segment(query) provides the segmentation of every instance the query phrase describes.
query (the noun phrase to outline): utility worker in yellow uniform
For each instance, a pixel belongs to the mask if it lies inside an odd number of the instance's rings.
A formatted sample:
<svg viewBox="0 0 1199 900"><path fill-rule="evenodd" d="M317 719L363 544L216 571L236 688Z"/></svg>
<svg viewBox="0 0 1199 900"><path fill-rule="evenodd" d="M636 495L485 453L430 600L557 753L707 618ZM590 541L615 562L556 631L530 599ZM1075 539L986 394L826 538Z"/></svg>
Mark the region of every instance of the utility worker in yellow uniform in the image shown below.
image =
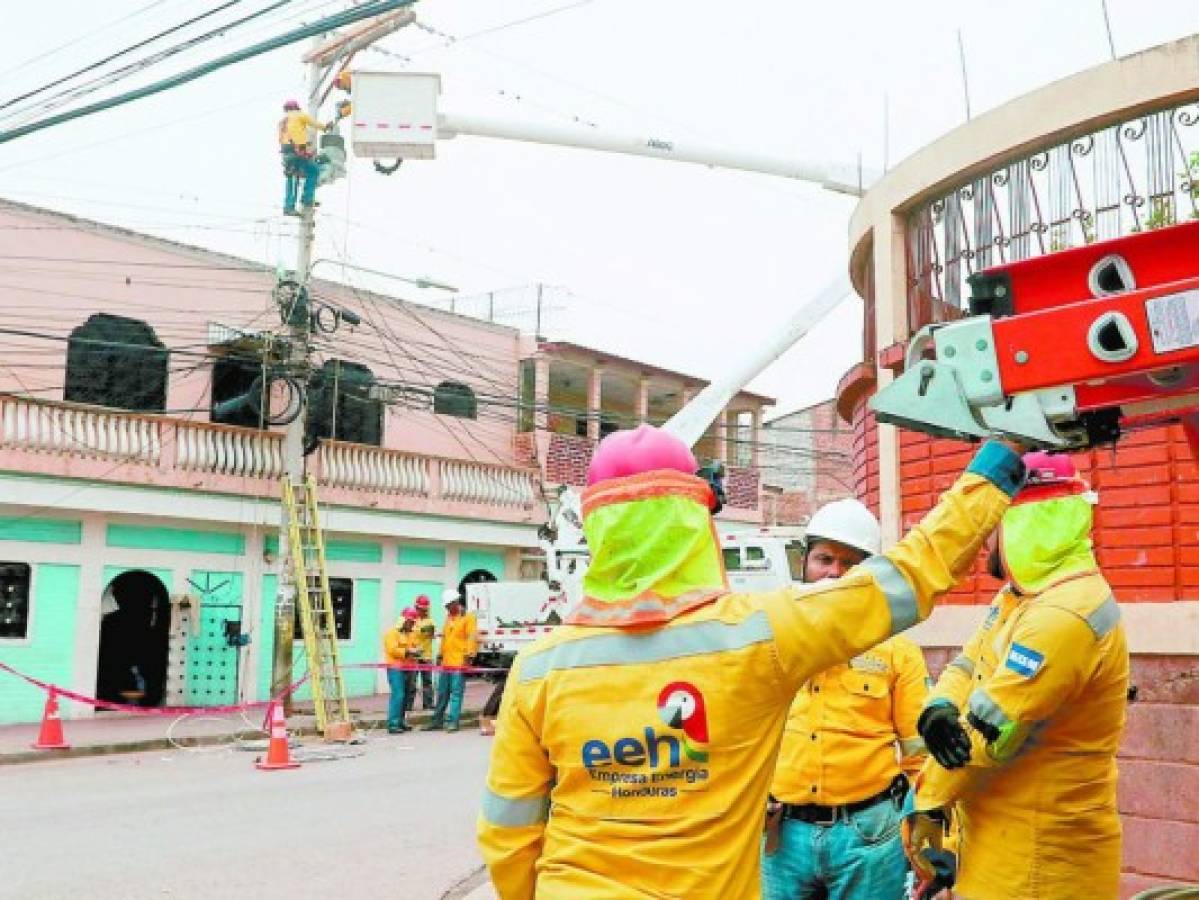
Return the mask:
<svg viewBox="0 0 1199 900"><path fill-rule="evenodd" d="M298 215L296 208L297 192L299 192L301 206L308 208L315 206L315 196L320 176L320 167L316 159L315 149L310 139L310 130L330 130L331 124L322 124L300 108L299 102L293 99L284 103L284 116L278 124L278 138L285 179L285 198L283 211L285 215Z"/></svg>
<svg viewBox="0 0 1199 900"><path fill-rule="evenodd" d="M800 685L828 667L848 660L929 615L935 598L962 578L1024 479L1020 457L1002 444L987 444L937 507L890 551L867 560L836 581L757 594L730 593L712 514L713 486L695 475L696 460L682 441L647 425L610 435L596 448L582 500L583 526L592 557L583 582L584 595L562 626L517 654L503 699L478 825L479 843L493 883L502 900L670 898L744 900L760 897L760 842L762 815L788 709Z"/></svg>
<svg viewBox="0 0 1199 900"><path fill-rule="evenodd" d="M922 652L912 641L898 635L844 663L835 665L806 682L797 693L788 715L767 808L767 830L763 861L763 892L766 900L900 898L908 870L900 835L900 812L909 784L924 763L924 746L916 727L930 684ZM881 552L880 525L872 513L856 499L843 499L821 506L808 522L803 577L808 584L839 578L860 562Z"/></svg>
<svg viewBox="0 0 1199 900"><path fill-rule="evenodd" d="M436 630L436 625L430 614L431 601L427 595L421 594L414 601L414 608L417 614L413 629L416 636L419 653L417 659L418 663L424 666L431 666L434 661L433 647ZM434 673L428 669L413 671L412 688L406 698L408 712L413 710L418 688L421 695L422 709L427 711L434 708Z"/></svg>
<svg viewBox="0 0 1199 900"><path fill-rule="evenodd" d="M446 612L438 664L444 668L439 672L437 701L432 720L421 730L438 730L444 727L447 732L458 732L465 685L465 674L461 669L472 664L477 650L476 621L474 615L465 613L465 606L457 590L447 589L443 594Z"/></svg>
<svg viewBox="0 0 1199 900"><path fill-rule="evenodd" d="M417 615L413 609L405 608L395 626L385 632L383 646L390 692L388 707L388 733L397 734L411 730L405 721L406 705L406 693L410 690L411 672L404 668L415 661L419 651L414 627Z"/></svg>
<svg viewBox="0 0 1199 900"><path fill-rule="evenodd" d="M909 857L922 878L948 880L954 860L937 849L942 822L956 813L960 828L958 895L971 900L1115 898L1119 891L1121 828L1116 802L1116 755L1125 721L1129 675L1128 650L1120 610L1091 550L1092 496L1068 457L1036 453L1025 455L1030 484L1004 516L988 557L992 574L1009 580L989 609L983 624L941 676L921 717L920 729L932 757L918 778L905 833Z"/></svg>

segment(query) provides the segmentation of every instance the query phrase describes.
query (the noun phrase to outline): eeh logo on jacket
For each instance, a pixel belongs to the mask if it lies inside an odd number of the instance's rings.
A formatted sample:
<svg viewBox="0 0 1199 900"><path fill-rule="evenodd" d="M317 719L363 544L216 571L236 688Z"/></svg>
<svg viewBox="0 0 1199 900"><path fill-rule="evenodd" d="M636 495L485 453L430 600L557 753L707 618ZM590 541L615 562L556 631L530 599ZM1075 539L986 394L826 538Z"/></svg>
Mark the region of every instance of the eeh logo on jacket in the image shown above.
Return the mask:
<svg viewBox="0 0 1199 900"><path fill-rule="evenodd" d="M683 732L683 748L687 758L697 762L708 762L707 746L709 739L706 709L702 693L692 684L680 681L667 684L660 693L657 701L659 716L665 725Z"/></svg>

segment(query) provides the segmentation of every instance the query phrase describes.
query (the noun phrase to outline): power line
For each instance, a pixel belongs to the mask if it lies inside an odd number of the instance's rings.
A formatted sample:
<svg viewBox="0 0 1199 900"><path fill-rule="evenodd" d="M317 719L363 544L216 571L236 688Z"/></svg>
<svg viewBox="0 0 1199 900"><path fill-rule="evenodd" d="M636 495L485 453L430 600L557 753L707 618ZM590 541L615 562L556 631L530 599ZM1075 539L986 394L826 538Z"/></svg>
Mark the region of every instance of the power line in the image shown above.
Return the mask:
<svg viewBox="0 0 1199 900"><path fill-rule="evenodd" d="M28 92L0 104L1 111L23 100L27 99L104 65L167 36L242 2L244 0L229 0L225 3L132 45L126 47L104 58Z"/></svg>

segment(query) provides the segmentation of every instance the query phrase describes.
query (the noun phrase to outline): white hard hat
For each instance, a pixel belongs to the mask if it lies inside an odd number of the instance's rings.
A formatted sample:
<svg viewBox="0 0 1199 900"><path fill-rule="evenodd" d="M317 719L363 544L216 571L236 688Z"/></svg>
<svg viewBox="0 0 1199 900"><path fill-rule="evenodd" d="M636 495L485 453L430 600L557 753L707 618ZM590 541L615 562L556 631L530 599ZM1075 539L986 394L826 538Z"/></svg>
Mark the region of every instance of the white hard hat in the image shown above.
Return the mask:
<svg viewBox="0 0 1199 900"><path fill-rule="evenodd" d="M447 605L452 602L455 602L461 599L459 592L455 589L445 589L442 593L442 599L443 605Z"/></svg>
<svg viewBox="0 0 1199 900"><path fill-rule="evenodd" d="M843 544L871 555L881 553L881 529L877 519L866 506L856 499L847 498L834 501L824 505L814 513L807 525L805 542L809 547L813 541L822 539Z"/></svg>

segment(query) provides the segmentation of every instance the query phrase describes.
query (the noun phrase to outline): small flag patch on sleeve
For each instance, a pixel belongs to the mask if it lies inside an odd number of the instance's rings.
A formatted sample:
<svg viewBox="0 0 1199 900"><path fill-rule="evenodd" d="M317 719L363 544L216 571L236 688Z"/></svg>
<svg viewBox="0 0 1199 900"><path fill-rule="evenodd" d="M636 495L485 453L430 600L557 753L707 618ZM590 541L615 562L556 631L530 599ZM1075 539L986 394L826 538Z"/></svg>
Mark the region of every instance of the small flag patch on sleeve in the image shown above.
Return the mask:
<svg viewBox="0 0 1199 900"><path fill-rule="evenodd" d="M1026 678L1032 678L1040 669L1044 661L1044 656L1038 652L1018 643L1013 643L1010 647L1005 663L1007 668Z"/></svg>

